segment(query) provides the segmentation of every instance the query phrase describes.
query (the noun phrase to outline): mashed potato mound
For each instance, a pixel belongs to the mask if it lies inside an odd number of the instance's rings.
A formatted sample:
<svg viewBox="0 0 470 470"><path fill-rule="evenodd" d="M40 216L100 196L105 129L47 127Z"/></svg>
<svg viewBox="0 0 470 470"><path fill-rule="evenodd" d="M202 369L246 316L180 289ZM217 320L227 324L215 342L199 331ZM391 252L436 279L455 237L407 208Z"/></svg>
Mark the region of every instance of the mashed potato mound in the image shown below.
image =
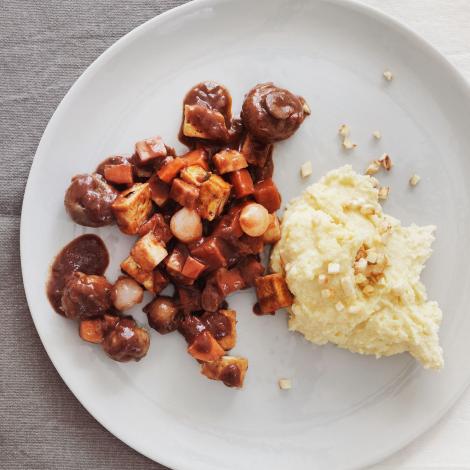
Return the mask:
<svg viewBox="0 0 470 470"><path fill-rule="evenodd" d="M299 197L291 201L283 217L281 239L271 254L272 271L284 273L289 288L296 298L290 310L289 329L302 333L306 339L320 345L330 342L356 353L388 356L407 351L426 368L440 369L444 364L438 335L442 314L437 302L427 301L425 286L420 282L420 274L432 251L434 226L421 227L414 225L403 227L399 221L383 213L372 177L356 174L349 165L327 173L318 183L311 186Z"/></svg>

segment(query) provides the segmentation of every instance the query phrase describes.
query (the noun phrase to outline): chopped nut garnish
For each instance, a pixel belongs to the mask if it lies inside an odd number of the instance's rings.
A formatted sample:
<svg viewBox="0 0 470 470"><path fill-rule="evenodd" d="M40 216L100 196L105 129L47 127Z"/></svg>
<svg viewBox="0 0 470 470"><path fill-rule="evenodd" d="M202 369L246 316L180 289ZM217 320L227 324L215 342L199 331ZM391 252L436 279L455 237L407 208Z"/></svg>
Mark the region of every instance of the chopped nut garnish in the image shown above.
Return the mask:
<svg viewBox="0 0 470 470"><path fill-rule="evenodd" d="M388 81L391 81L394 77L391 71L389 70L385 70L383 73L384 78Z"/></svg>
<svg viewBox="0 0 470 470"><path fill-rule="evenodd" d="M380 168L380 162L376 160L371 163L370 163L365 172L366 175L373 175L379 172Z"/></svg>
<svg viewBox="0 0 470 470"><path fill-rule="evenodd" d="M343 311L345 307L344 308L344 304L340 301L336 303L335 307L338 312L339 312Z"/></svg>
<svg viewBox="0 0 470 470"><path fill-rule="evenodd" d="M305 115L309 115L311 114L311 110L309 106L305 101L302 106L303 111Z"/></svg>
<svg viewBox="0 0 470 470"><path fill-rule="evenodd" d="M281 378L278 382L279 388L282 390L288 390L292 388L292 383L290 379L285 378Z"/></svg>
<svg viewBox="0 0 470 470"><path fill-rule="evenodd" d="M381 135L380 131L377 130L372 133L372 134L374 138L378 140L381 139Z"/></svg>
<svg viewBox="0 0 470 470"><path fill-rule="evenodd" d="M343 140L343 142L342 144L344 148L348 150L353 149L358 145L354 143L347 137Z"/></svg>
<svg viewBox="0 0 470 470"><path fill-rule="evenodd" d="M305 178L311 175L312 173L312 165L310 161L307 161L301 165L301 174L302 178Z"/></svg>
<svg viewBox="0 0 470 470"><path fill-rule="evenodd" d="M350 277L345 277L341 279L341 285L343 289L344 293L347 297L351 297L355 296L355 291L354 284Z"/></svg>
<svg viewBox="0 0 470 470"><path fill-rule="evenodd" d="M327 299L331 297L332 293L330 289L322 289L321 292L322 298Z"/></svg>
<svg viewBox="0 0 470 470"><path fill-rule="evenodd" d="M362 205L360 210L361 214L366 215L371 215L375 213L375 208L373 205L369 204L364 204L366 205Z"/></svg>
<svg viewBox="0 0 470 470"><path fill-rule="evenodd" d="M342 124L339 129L338 131L340 136L344 137L346 137L349 135L350 129L346 124Z"/></svg>
<svg viewBox="0 0 470 470"><path fill-rule="evenodd" d="M355 265L358 271L364 271L367 267L367 260L364 258L360 258L356 263Z"/></svg>
<svg viewBox="0 0 470 470"><path fill-rule="evenodd" d="M336 274L340 272L341 268L339 263L333 263L333 262L328 264L328 269L327 267L328 274Z"/></svg>
<svg viewBox="0 0 470 470"><path fill-rule="evenodd" d="M363 292L366 295L371 295L374 291L374 287L373 287L369 285L368 285L364 287Z"/></svg>
<svg viewBox="0 0 470 470"><path fill-rule="evenodd" d="M409 182L410 185L414 187L415 186L418 184L421 179L422 178L418 175L414 174L410 179Z"/></svg>
<svg viewBox="0 0 470 470"><path fill-rule="evenodd" d="M381 200L386 200L388 197L390 191L390 187L380 187L378 193L378 198Z"/></svg>
<svg viewBox="0 0 470 470"><path fill-rule="evenodd" d="M320 274L318 277L318 283L322 285L326 285L328 283L328 279L326 275L324 274Z"/></svg>
<svg viewBox="0 0 470 470"><path fill-rule="evenodd" d="M374 250L368 250L367 255L367 262L372 264L377 263L378 255L376 251Z"/></svg>
<svg viewBox="0 0 470 470"><path fill-rule="evenodd" d="M375 189L379 189L380 187L380 183L375 177L371 176L370 175L370 180L372 184L372 185Z"/></svg>
<svg viewBox="0 0 470 470"><path fill-rule="evenodd" d="M363 284L367 282L367 278L364 274L360 273L356 275L355 278L357 284Z"/></svg>
<svg viewBox="0 0 470 470"><path fill-rule="evenodd" d="M383 168L389 172L393 165L391 158L387 153L385 153L380 157L379 162L381 165L382 163Z"/></svg>

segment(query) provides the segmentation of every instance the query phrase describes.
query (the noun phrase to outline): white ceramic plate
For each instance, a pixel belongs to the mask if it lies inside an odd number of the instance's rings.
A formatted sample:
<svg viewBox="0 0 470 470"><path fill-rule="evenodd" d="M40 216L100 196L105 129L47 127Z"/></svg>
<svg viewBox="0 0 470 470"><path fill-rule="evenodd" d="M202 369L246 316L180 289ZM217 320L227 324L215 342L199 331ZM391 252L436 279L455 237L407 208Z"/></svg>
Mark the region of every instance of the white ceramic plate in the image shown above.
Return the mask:
<svg viewBox="0 0 470 470"><path fill-rule="evenodd" d="M469 251L470 229L469 88L453 68L427 44L392 20L368 8L344 1L245 0L236 2L201 0L161 15L128 34L103 54L72 87L49 123L36 154L26 190L22 218L21 245L24 282L31 313L46 350L67 385L94 417L121 440L151 458L176 469L194 470L267 468L275 469L352 468L376 462L406 444L436 421L460 395L470 378ZM313 112L293 138L275 148L276 178L286 202L308 184L298 177L301 162L313 161L313 181L328 170L350 162L360 172L372 158L388 151L396 165L382 180L393 188L385 209L405 223L438 224L435 252L424 274L430 297L439 301L444 312L441 338L447 364L441 373L423 371L407 354L380 360L354 355L334 347L315 347L287 329L283 311L272 317L257 317L250 312L254 294L242 292L229 300L239 313L239 340L235 352L248 357L251 363L243 391L234 391L201 376L180 335L160 336L153 331L149 356L139 363L121 364L109 360L99 348L80 341L76 325L51 311L44 290L49 263L63 245L86 230L73 224L63 210L63 196L72 174L90 171L108 154L130 152L135 141L158 133L182 150L176 139L183 95L192 85L207 78L222 82L232 91L235 112L240 109L243 93L258 82L272 81L306 97ZM111 252L110 280L117 276L119 262L127 254L131 241L114 228L98 230ZM341 150L336 129L347 122L359 147L348 154ZM287 392L278 390L277 379L291 377L294 388ZM414 172L422 176L421 184L411 191L407 180ZM393 71L396 79L387 83L381 75L385 67ZM376 128L384 134L382 140L374 141L371 135ZM136 309L137 320L144 321L144 315Z"/></svg>

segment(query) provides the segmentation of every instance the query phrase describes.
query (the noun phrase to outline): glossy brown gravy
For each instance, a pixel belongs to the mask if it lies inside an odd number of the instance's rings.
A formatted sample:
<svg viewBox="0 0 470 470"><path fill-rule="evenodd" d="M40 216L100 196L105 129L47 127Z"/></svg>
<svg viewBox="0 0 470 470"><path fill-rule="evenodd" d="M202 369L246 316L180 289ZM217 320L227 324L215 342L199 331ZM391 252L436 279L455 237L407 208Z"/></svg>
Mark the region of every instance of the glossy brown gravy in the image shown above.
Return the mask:
<svg viewBox="0 0 470 470"><path fill-rule="evenodd" d="M76 238L64 247L56 257L51 267L46 287L47 296L52 306L57 313L64 315L61 305L61 300L64 287L69 275L74 272L79 271L88 274L103 275L109 263L109 256L106 247L100 237L92 234L86 234Z"/></svg>

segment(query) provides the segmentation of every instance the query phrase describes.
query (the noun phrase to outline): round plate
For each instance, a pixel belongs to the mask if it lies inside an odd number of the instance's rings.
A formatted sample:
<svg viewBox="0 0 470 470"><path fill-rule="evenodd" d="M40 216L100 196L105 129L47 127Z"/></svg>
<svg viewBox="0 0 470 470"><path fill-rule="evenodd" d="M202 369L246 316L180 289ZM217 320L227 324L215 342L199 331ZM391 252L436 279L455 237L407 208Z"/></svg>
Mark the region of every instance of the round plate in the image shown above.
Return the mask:
<svg viewBox="0 0 470 470"><path fill-rule="evenodd" d="M24 200L21 233L22 267L26 292L33 319L48 354L67 385L93 416L117 437L146 456L177 469L196 470L262 468L276 469L353 468L369 464L401 448L436 421L460 395L470 378L469 257L470 225L469 90L463 79L436 51L396 22L368 8L344 1L243 0L238 2L201 0L160 15L125 36L90 66L65 97L47 127L33 163ZM249 357L250 365L243 391L236 391L202 377L180 334L161 336L152 330L150 354L139 363L119 364L108 359L99 347L84 343L77 335L77 325L53 313L43 290L50 262L63 245L86 230L70 221L63 208L63 194L73 174L92 171L106 155L132 151L134 141L157 134L182 151L176 139L184 93L194 84L205 79L220 81L232 91L235 112L239 111L244 92L257 83L270 80L305 97L313 112L293 138L275 147L276 178L285 202L308 185L298 176L301 163L311 159L314 171L310 183L328 170L349 163L362 172L369 161L388 151L396 166L381 178L392 190L385 210L406 223L437 224L435 251L423 276L431 299L438 300L444 312L441 338L447 364L441 373L422 370L407 354L380 360L359 356L331 346L317 347L287 330L285 313L259 318L251 313L254 295L246 292L230 297L230 303L239 313L239 340L234 353ZM127 254L132 241L114 228L98 230L112 254L108 277L115 280L120 262ZM357 149L343 152L336 129L347 122ZM280 377L292 378L293 389L281 392L276 384ZM414 190L408 186L408 178L416 172L423 180ZM388 83L381 74L389 67L395 79ZM374 129L383 132L380 142L371 138ZM140 307L133 312L140 322L145 322Z"/></svg>

